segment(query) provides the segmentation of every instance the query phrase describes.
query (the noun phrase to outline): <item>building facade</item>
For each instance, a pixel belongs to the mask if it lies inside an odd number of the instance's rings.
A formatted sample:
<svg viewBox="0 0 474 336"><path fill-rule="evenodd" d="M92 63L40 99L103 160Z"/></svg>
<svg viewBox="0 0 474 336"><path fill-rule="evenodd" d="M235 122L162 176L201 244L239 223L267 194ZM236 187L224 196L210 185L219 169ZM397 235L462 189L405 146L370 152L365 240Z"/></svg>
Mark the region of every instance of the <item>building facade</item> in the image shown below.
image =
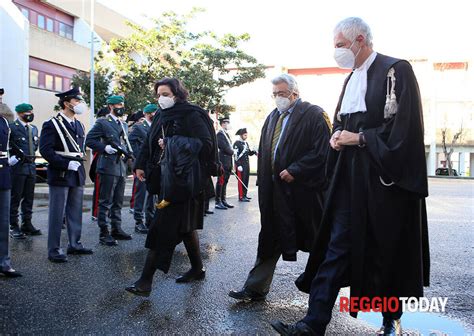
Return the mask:
<svg viewBox="0 0 474 336"><path fill-rule="evenodd" d="M127 36L131 31L125 23L126 18L96 1L39 0L14 0L12 1L2 1L0 5L0 14L2 19L0 23L0 40L2 47L0 54L0 86L5 88L4 102L12 108L22 102L28 102L34 106L35 114L35 124L40 125L54 114L54 107L57 103L57 99L54 95L71 87L71 79L78 70L89 72L91 63L91 18L95 17L94 28L94 49L99 50L102 43L108 43L112 38ZM93 119L86 114L79 117L88 129Z"/></svg>

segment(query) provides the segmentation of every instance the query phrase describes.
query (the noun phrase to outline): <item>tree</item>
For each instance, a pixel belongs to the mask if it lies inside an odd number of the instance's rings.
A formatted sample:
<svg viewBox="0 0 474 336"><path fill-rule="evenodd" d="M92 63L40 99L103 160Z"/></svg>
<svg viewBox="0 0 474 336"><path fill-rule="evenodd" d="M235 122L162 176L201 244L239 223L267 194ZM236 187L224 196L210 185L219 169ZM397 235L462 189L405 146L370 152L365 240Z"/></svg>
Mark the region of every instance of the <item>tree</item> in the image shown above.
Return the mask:
<svg viewBox="0 0 474 336"><path fill-rule="evenodd" d="M110 94L110 90L113 74L108 68L100 64L103 59L103 55L100 51L95 58L94 87L94 115L101 108L106 104L106 99ZM74 86L79 87L84 96L84 99L88 102L90 102L90 73L84 71L78 70L76 74L72 78L71 84Z"/></svg>
<svg viewBox="0 0 474 336"><path fill-rule="evenodd" d="M113 39L110 43L110 47L113 53L109 61L115 69L115 75L114 79L117 84L116 92L125 95L127 112L132 112L141 108L147 103L155 99L153 89L153 83L157 80L164 77L176 77L181 79L190 93L190 100L213 113L220 115L228 115L234 108L225 104L223 97L230 88L251 82L260 77L264 77L264 66L258 63L256 59L240 49L240 44L251 39L248 34L235 35L229 34L220 37L210 32L189 32L187 25L201 9L194 9L188 14L180 16L173 12L167 12L159 18L153 19L154 27L149 30L132 23L127 24L135 31L128 38Z"/></svg>
<svg viewBox="0 0 474 336"><path fill-rule="evenodd" d="M459 131L454 134L451 141L449 148L448 149L447 138L447 134L448 130L445 126L442 130L441 128L442 142L442 146L446 161L448 168L448 170L449 176L453 176L453 169L452 165L451 156L452 155L454 151L454 147L458 141L460 141L461 138L463 134L463 128L462 123Z"/></svg>

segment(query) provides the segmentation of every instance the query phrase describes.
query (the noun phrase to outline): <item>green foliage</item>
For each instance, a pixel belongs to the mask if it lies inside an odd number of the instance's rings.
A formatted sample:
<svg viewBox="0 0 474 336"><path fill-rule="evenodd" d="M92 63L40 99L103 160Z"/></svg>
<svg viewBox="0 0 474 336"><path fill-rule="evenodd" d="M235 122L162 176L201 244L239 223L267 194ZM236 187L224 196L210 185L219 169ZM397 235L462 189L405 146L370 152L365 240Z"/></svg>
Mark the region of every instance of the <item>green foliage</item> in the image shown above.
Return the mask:
<svg viewBox="0 0 474 336"><path fill-rule="evenodd" d="M116 93L124 94L126 110L130 112L140 109L148 103L156 99L153 90L153 83L164 77L176 77L183 81L184 85L190 91L190 100L204 108L220 115L228 115L234 108L223 103L223 98L227 90L253 81L258 78L264 77L264 66L258 63L256 59L240 49L240 45L250 39L249 34L234 35L229 34L219 37L210 32L190 32L187 26L189 21L202 10L195 8L188 14L180 16L173 12L164 13L161 18L153 19L154 27L149 30L132 23L127 23L135 31L130 37L119 39L113 39L110 43L110 48L113 52L107 61L111 63L115 70Z"/></svg>
<svg viewBox="0 0 474 336"><path fill-rule="evenodd" d="M100 51L95 59L94 84L94 109L96 112L106 104L106 100L110 93L110 87L113 75L107 67L101 66L101 61L103 61L103 55ZM71 83L74 86L80 87L82 93L86 102L90 103L90 73L78 70L76 74L73 77Z"/></svg>

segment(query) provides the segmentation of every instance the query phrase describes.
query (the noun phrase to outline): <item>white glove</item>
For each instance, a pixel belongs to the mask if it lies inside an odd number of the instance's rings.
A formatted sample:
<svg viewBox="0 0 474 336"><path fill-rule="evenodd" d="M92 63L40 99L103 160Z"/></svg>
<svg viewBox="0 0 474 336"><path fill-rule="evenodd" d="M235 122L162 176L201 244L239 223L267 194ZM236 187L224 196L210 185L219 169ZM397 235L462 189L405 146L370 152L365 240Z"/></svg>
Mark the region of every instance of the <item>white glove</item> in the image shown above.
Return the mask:
<svg viewBox="0 0 474 336"><path fill-rule="evenodd" d="M12 166L16 165L19 161L17 157L15 156L11 156L8 161L9 165Z"/></svg>
<svg viewBox="0 0 474 336"><path fill-rule="evenodd" d="M117 153L117 150L112 147L113 146L107 145L106 144L105 151L108 154L113 154Z"/></svg>
<svg viewBox="0 0 474 336"><path fill-rule="evenodd" d="M70 161L68 165L68 170L75 171L79 170L78 169L81 165L81 163L77 161Z"/></svg>
<svg viewBox="0 0 474 336"><path fill-rule="evenodd" d="M238 166L237 169L239 172L243 172L243 167L242 166Z"/></svg>

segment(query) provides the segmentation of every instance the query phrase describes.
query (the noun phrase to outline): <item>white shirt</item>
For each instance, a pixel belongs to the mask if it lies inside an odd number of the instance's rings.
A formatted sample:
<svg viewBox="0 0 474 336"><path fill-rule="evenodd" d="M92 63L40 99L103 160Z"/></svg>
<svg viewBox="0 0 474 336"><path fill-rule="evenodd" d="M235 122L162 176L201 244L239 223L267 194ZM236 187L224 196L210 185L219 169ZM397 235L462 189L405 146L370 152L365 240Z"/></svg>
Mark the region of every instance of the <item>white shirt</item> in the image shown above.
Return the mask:
<svg viewBox="0 0 474 336"><path fill-rule="evenodd" d="M68 122L71 124L73 122L75 122L75 118L72 119L68 117L62 112L60 112L61 116Z"/></svg>
<svg viewBox="0 0 474 336"><path fill-rule="evenodd" d="M374 51L365 61L359 68L353 70L352 74L346 86L346 87L339 114L349 114L359 112L366 112L367 109L365 101L365 97L367 90L367 71L375 60L377 53Z"/></svg>

